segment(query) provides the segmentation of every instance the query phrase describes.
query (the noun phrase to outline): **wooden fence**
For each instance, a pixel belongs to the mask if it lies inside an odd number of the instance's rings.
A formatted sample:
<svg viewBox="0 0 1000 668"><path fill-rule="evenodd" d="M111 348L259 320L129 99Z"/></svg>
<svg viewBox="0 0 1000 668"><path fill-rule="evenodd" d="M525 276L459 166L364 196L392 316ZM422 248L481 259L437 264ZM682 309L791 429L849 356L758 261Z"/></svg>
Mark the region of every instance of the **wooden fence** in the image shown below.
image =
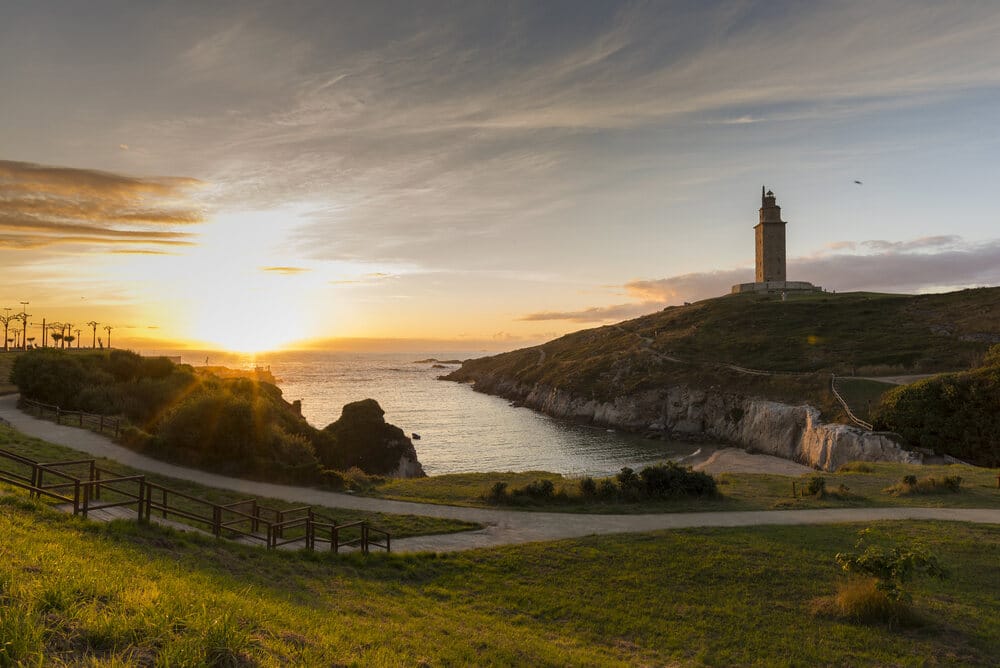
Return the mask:
<svg viewBox="0 0 1000 668"><path fill-rule="evenodd" d="M831 374L831 386L832 392L850 419L857 425L869 431L873 431L873 425L870 423L861 419L855 415L846 401L841 395L837 389L836 384L836 378L835 374Z"/></svg>
<svg viewBox="0 0 1000 668"><path fill-rule="evenodd" d="M123 422L118 417L95 414L79 411L73 411L62 409L58 406L47 404L29 399L22 398L20 402L22 407L42 418L50 416L59 424L65 424L89 428L102 433L106 430L119 437Z"/></svg>
<svg viewBox="0 0 1000 668"><path fill-rule="evenodd" d="M391 551L391 537L389 533L371 526L364 520L340 523L309 506L281 509L261 505L255 498L224 504L217 504L149 481L142 475L123 476L97 465L94 459L42 463L0 448L0 481L28 490L33 497L47 497L72 507L74 513L86 517L89 512L118 507L134 507L138 521L150 521L154 513L165 520L172 517L203 526L217 537L257 542L269 549L299 543L306 549L317 549L317 544L328 543L330 551L337 552L343 547L355 547L367 554L373 547Z"/></svg>

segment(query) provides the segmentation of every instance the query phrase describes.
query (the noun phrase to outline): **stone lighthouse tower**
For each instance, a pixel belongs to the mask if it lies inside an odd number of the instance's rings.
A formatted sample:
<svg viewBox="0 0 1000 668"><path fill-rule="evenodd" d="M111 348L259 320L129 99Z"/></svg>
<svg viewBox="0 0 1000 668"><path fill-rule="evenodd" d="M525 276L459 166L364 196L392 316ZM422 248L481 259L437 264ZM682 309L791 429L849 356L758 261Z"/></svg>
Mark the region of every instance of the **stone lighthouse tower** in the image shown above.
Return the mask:
<svg viewBox="0 0 1000 668"><path fill-rule="evenodd" d="M765 193L762 185L762 203L759 212L759 222L755 227L756 265L755 281L759 283L776 282L786 282L785 228L786 222L781 220L781 209L776 204L775 196L770 190Z"/></svg>
<svg viewBox="0 0 1000 668"><path fill-rule="evenodd" d="M786 274L786 261L785 222L781 218L781 208L777 206L774 194L762 187L762 197L758 223L755 227L755 249L756 253L755 282L734 285L731 290L732 294L747 293L782 293L783 299L786 292L819 292L823 289L805 281L788 281Z"/></svg>

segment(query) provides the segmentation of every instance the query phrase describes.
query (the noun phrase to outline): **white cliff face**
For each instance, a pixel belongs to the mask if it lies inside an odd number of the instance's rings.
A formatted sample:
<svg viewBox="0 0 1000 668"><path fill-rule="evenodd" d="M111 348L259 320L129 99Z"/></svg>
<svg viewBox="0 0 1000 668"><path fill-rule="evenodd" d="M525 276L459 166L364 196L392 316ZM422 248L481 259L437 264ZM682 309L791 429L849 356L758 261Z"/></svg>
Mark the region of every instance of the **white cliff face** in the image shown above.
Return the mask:
<svg viewBox="0 0 1000 668"><path fill-rule="evenodd" d="M712 438L767 454L781 457L826 471L833 471L849 461L882 461L920 463L923 456L903 449L890 435L869 432L853 426L822 423L819 409L806 405L797 406L680 386L648 391L604 402L578 397L544 386L527 386L504 380L486 379L475 384L478 389L520 400L527 406L557 417L587 421L634 431L663 431L680 438L691 437Z"/></svg>

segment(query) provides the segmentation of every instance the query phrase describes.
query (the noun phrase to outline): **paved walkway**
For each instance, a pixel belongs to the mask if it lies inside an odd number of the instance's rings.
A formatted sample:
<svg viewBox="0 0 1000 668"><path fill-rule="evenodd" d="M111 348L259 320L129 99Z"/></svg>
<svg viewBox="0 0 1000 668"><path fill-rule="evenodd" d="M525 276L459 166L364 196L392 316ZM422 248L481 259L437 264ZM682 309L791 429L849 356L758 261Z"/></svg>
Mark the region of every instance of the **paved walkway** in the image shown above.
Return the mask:
<svg viewBox="0 0 1000 668"><path fill-rule="evenodd" d="M0 396L0 416L23 433L118 462L133 468L254 496L276 498L309 505L456 519L482 523L485 530L399 539L392 542L394 552L449 551L604 534L626 533L694 527L737 527L767 525L795 525L894 520L949 520L1000 525L1000 509L916 508L907 507L826 509L779 511L748 511L627 515L582 514L513 511L439 505L361 497L309 488L260 482L228 477L175 465L147 457L115 444L107 438L89 431L37 419L16 409L17 395Z"/></svg>

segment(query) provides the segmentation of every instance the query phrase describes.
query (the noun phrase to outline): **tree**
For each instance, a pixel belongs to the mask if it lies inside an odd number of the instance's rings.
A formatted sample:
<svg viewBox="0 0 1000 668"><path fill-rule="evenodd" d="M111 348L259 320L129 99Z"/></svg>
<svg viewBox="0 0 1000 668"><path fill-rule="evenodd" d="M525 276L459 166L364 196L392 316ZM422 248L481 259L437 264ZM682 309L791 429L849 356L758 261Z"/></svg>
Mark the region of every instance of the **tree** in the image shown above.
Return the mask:
<svg viewBox="0 0 1000 668"><path fill-rule="evenodd" d="M111 339L111 333L113 329L112 325L107 325L103 328L107 333L107 346L109 350L112 346Z"/></svg>
<svg viewBox="0 0 1000 668"><path fill-rule="evenodd" d="M92 328L92 348L96 349L97 345L96 344L97 339L96 335L96 331L99 324L97 321L90 321L85 323Z"/></svg>
<svg viewBox="0 0 1000 668"><path fill-rule="evenodd" d="M19 319L18 315L9 313L10 308L5 309L6 313L0 316L0 323L2 323L4 328L4 345L5 351L9 350L9 345L10 339L8 338L9 334L9 324L13 321Z"/></svg>

